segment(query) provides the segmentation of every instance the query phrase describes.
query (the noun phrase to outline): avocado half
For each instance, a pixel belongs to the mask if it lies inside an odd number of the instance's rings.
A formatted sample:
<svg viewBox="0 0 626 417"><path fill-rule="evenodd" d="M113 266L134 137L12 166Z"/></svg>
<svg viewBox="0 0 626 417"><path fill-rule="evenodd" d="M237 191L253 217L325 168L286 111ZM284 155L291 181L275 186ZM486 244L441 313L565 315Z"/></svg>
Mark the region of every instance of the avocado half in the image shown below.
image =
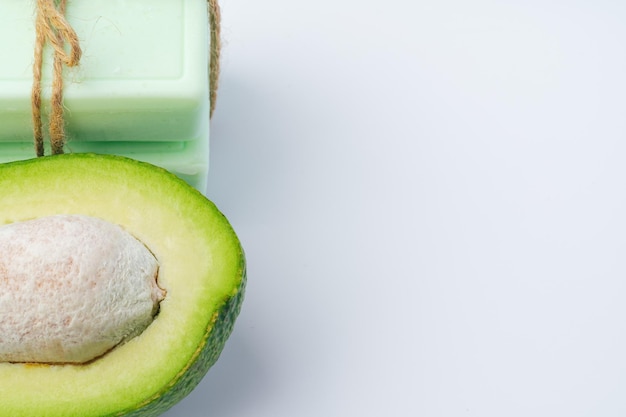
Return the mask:
<svg viewBox="0 0 626 417"><path fill-rule="evenodd" d="M238 238L227 220L214 205L199 192L171 173L149 164L117 156L86 154L63 154L0 165L0 225L58 214L77 214L97 217L121 226L146 245L159 261L159 283L167 292L156 318L141 334L93 361L83 364L60 364L0 363L0 417L19 417L157 416L178 402L194 388L218 357L232 329L243 299L246 279L244 254Z"/></svg>

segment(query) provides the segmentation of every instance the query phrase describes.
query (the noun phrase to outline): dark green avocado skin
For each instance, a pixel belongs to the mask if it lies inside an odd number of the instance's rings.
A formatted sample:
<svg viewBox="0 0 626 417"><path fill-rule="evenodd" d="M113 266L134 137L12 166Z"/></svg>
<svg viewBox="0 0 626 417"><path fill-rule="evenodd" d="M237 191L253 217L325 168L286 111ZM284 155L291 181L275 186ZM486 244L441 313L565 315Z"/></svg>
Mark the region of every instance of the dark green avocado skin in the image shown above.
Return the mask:
<svg viewBox="0 0 626 417"><path fill-rule="evenodd" d="M193 390L208 371L211 366L217 361L224 346L233 329L235 320L239 314L244 297L247 277L244 259L241 269L242 277L240 287L236 294L225 301L215 322L210 330L205 345L196 358L190 363L187 371L182 374L178 380L173 381L168 389L145 405L137 410L113 414L106 417L157 417L172 407Z"/></svg>

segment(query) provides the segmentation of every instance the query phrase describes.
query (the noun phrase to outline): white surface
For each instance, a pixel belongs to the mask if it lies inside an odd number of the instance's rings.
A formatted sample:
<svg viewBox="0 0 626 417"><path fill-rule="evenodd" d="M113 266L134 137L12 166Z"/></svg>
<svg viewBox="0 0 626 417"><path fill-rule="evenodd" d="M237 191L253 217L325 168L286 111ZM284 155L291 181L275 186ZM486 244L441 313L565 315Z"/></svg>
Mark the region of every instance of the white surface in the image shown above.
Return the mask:
<svg viewBox="0 0 626 417"><path fill-rule="evenodd" d="M616 417L626 415L625 257L626 245L626 3L614 1L407 1L222 1L225 44L221 89L212 128L212 153L209 194L232 221L246 248L249 262L249 288L242 313L224 354L195 392L165 416L275 417L412 416L442 417L591 416Z"/></svg>

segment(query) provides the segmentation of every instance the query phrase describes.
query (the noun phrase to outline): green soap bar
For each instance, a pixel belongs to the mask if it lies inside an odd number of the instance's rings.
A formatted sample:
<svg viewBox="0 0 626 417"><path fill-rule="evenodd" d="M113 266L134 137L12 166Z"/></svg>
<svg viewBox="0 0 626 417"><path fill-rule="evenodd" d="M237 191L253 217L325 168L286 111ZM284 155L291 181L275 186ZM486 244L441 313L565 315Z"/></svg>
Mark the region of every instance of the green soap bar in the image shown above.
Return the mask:
<svg viewBox="0 0 626 417"><path fill-rule="evenodd" d="M64 77L65 116L68 141L66 152L114 153L159 165L177 174L202 191L206 185L209 146L208 55L209 42L206 0L103 0L73 1L69 0L66 17L78 35L83 53L79 67L65 68ZM35 2L20 0L5 0L0 7L0 54L3 58L0 68L0 162L31 158L35 156L32 140L31 97L35 36ZM44 126L49 109L52 73L52 52L48 46L44 59L43 72L43 104Z"/></svg>

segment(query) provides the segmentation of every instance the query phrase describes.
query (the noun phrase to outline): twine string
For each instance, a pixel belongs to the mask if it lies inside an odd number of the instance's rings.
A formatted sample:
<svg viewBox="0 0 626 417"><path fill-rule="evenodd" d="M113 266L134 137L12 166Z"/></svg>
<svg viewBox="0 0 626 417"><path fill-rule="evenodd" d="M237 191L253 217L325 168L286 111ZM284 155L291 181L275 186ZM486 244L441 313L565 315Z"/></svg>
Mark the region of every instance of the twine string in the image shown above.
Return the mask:
<svg viewBox="0 0 626 417"><path fill-rule="evenodd" d="M42 125L41 109L43 49L46 43L50 44L54 50L53 75L51 101L51 107L49 119L49 132L52 154L62 154L65 141L65 135L63 97L63 66L72 67L78 65L82 53L77 34L65 18L67 0L37 0L35 58L33 69L33 86L31 99L34 130L35 151L38 157L44 155L44 137ZM69 51L64 47L69 43Z"/></svg>
<svg viewBox="0 0 626 417"><path fill-rule="evenodd" d="M36 38L34 51L33 84L31 95L31 102L35 150L38 157L44 156L44 137L41 111L42 105L42 70L44 46L48 43L54 48L53 78L51 100L51 108L49 118L49 134L52 154L59 154L63 152L66 137L65 132L63 97L63 67L73 67L79 64L82 52L77 34L65 18L67 0L37 0L36 20L35 24ZM211 44L210 54L209 85L210 116L212 116L215 107L220 66L221 38L220 30L221 18L219 5L217 0L207 0L209 17ZM69 44L69 52L65 47Z"/></svg>
<svg viewBox="0 0 626 417"><path fill-rule="evenodd" d="M211 43L210 56L209 87L210 91L210 117L212 117L217 97L217 91L220 69L221 36L220 30L221 26L221 14L218 0L208 0L210 31L210 45Z"/></svg>

